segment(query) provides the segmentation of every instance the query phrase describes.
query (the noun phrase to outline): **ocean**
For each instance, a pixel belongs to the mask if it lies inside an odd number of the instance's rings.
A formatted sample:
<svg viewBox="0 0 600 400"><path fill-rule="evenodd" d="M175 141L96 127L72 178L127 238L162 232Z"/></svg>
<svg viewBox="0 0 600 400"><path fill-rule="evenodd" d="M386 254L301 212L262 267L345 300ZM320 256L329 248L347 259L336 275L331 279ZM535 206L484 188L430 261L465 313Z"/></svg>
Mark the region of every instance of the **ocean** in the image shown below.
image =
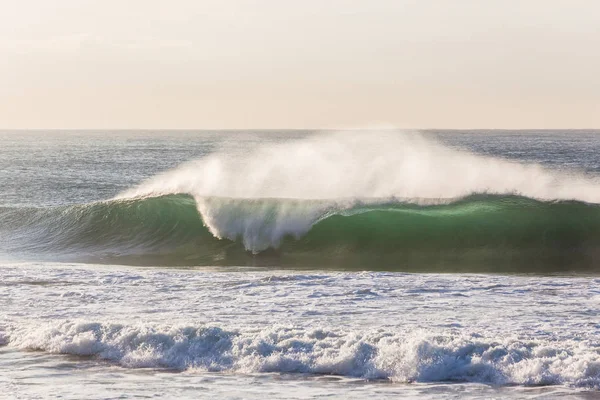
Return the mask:
<svg viewBox="0 0 600 400"><path fill-rule="evenodd" d="M291 399L332 398L596 398L600 392L600 130L521 131L402 131L375 129L339 131L280 130L252 131L0 131L0 398L78 399L157 398Z"/></svg>

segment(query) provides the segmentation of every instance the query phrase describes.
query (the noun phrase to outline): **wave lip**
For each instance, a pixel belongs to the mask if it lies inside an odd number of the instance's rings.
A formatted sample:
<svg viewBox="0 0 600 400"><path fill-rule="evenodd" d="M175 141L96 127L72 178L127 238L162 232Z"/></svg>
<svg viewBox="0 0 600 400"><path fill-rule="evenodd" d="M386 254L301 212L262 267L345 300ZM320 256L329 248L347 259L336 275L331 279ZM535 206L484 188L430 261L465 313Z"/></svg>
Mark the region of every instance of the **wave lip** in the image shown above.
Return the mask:
<svg viewBox="0 0 600 400"><path fill-rule="evenodd" d="M335 375L368 379L382 379L400 382L438 382L442 381L473 382L500 385L565 385L596 388L600 387L600 356L594 343L586 341L552 341L506 337L487 337L476 334L413 332L391 332L383 330L363 331L349 331L321 329L308 329L277 326L261 330L255 329L229 330L217 327L135 325L74 321L53 322L42 329L38 327L20 328L10 331L8 345L16 348L82 356L91 356L110 361L127 368L159 368L221 372L258 373L272 372Z"/></svg>

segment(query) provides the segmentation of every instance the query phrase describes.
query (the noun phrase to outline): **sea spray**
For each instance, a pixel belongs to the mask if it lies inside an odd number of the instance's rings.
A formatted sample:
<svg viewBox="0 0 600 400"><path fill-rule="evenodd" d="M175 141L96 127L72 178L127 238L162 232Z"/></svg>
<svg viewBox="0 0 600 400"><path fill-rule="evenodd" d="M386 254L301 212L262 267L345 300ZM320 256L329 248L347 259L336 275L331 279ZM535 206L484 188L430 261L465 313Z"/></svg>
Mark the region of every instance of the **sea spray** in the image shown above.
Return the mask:
<svg viewBox="0 0 600 400"><path fill-rule="evenodd" d="M38 208L11 207L0 209L0 237L4 253L45 255L53 259L148 265L264 265L416 270L526 270L534 271L595 270L600 244L600 184L574 172L548 170L536 164L523 164L454 150L416 133L390 132L347 132L317 135L283 144L262 145L242 155L219 152L154 177L108 201L60 207Z"/></svg>
<svg viewBox="0 0 600 400"><path fill-rule="evenodd" d="M393 198L406 199L455 199L475 193L512 194L543 200L575 200L600 204L600 186L597 182L576 174L546 169L536 164L523 164L502 159L477 155L447 147L418 133L396 132L341 132L316 134L305 139L277 144L265 144L246 153L233 155L225 151L215 153L196 161L189 162L173 170L156 176L134 188L119 194L118 199L185 193L197 198L224 197L243 199L258 198L311 199Z"/></svg>

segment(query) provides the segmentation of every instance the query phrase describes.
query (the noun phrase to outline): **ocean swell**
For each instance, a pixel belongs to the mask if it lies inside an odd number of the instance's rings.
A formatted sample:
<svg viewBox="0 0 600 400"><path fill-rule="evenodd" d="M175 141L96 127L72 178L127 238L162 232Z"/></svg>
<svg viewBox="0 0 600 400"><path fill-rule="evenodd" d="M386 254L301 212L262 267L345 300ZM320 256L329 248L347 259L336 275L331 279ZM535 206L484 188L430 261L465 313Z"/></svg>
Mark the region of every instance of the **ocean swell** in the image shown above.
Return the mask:
<svg viewBox="0 0 600 400"><path fill-rule="evenodd" d="M545 202L517 196L475 195L445 204L420 205L395 199L330 201L304 200L207 198L198 203L187 195L171 195L162 197L114 201L46 209L5 209L0 211L0 238L11 253L44 255L72 260L143 265L249 265L417 270L524 270L534 272L569 270L594 270L597 252L600 247L600 206L577 202Z"/></svg>

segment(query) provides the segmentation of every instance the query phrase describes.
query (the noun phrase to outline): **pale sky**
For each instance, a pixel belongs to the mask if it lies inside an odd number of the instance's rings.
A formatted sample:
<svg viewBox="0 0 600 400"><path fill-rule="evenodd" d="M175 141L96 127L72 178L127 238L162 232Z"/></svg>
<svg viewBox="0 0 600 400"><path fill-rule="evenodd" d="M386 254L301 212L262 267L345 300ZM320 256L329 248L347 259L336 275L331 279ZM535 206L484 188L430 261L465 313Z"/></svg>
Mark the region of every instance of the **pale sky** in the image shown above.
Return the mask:
<svg viewBox="0 0 600 400"><path fill-rule="evenodd" d="M600 128L600 0L0 0L0 128L76 129L81 128L208 128L356 128L386 125L402 128Z"/></svg>

